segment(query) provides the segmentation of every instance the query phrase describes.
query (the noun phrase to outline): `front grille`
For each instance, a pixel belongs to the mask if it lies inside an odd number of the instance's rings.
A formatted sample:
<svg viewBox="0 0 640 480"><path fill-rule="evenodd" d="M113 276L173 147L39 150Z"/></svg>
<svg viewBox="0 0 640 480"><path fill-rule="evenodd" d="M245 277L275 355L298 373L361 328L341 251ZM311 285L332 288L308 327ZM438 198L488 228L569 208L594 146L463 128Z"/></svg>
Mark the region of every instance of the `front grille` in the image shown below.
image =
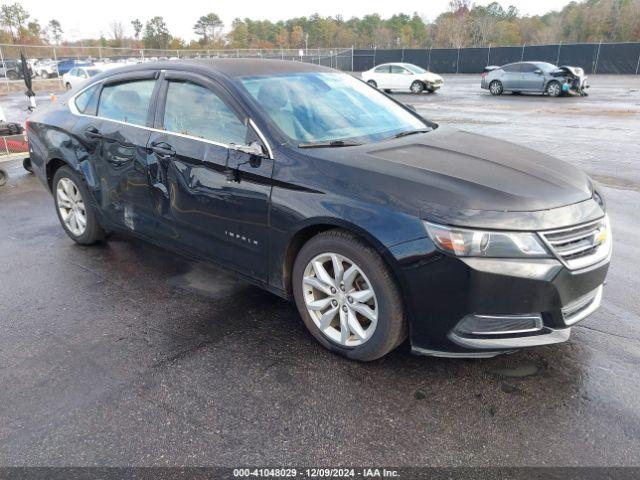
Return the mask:
<svg viewBox="0 0 640 480"><path fill-rule="evenodd" d="M598 220L581 225L550 231L540 232L541 237L552 252L569 268L573 270L587 267L607 258L611 249L611 234L606 216Z"/></svg>

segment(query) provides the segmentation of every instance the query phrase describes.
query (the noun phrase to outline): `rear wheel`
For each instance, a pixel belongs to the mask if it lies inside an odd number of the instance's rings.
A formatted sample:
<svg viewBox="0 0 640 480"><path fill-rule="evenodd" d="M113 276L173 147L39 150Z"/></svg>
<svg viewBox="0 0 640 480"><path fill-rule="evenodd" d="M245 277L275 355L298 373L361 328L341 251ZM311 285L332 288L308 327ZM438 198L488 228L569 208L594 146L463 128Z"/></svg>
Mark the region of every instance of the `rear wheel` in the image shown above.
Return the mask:
<svg viewBox="0 0 640 480"><path fill-rule="evenodd" d="M399 289L391 273L377 252L368 245L350 233L340 230L332 230L319 234L304 245L295 261L292 280L294 297L300 314L310 333L327 349L355 360L370 361L381 357L393 350L406 338L407 330Z"/></svg>
<svg viewBox="0 0 640 480"><path fill-rule="evenodd" d="M61 224L65 231L75 242L85 245L89 245L105 238L105 233L97 221L97 214L90 202L89 193L81 177L70 168L65 166L58 169L54 175L53 184L53 192L56 209Z"/></svg>
<svg viewBox="0 0 640 480"><path fill-rule="evenodd" d="M65 86L65 87L67 91L71 90L72 87L70 83L67 82Z"/></svg>
<svg viewBox="0 0 640 480"><path fill-rule="evenodd" d="M41 77L44 79L48 79L49 77L49 75L47 71L45 70L44 69L41 73Z"/></svg>
<svg viewBox="0 0 640 480"><path fill-rule="evenodd" d="M423 92L424 88L424 84L420 81L415 80L412 84L411 83L410 89L413 94L420 94Z"/></svg>
<svg viewBox="0 0 640 480"><path fill-rule="evenodd" d="M368 80L367 83L372 86L372 87L377 88L377 85L376 81L372 80Z"/></svg>
<svg viewBox="0 0 640 480"><path fill-rule="evenodd" d="M501 82L497 80L495 80L491 82L489 86L489 90L492 95L501 95L503 92L503 86Z"/></svg>
<svg viewBox="0 0 640 480"><path fill-rule="evenodd" d="M6 171L2 169L0 169L0 186L2 186L6 184L8 180L8 175Z"/></svg>
<svg viewBox="0 0 640 480"><path fill-rule="evenodd" d="M554 97L559 97L562 92L562 88L559 82L555 81L550 81L546 88L546 92L549 96Z"/></svg>

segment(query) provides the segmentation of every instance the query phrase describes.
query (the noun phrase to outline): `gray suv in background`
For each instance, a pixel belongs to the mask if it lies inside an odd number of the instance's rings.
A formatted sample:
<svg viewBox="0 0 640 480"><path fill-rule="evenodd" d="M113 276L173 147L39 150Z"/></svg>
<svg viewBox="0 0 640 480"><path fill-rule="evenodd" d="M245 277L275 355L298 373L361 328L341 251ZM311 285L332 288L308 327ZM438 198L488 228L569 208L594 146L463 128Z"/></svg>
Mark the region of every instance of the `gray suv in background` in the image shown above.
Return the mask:
<svg viewBox="0 0 640 480"><path fill-rule="evenodd" d="M571 94L586 95L587 79L582 68L578 67L564 66L559 67L548 62L517 62L498 67L487 67L486 71L482 74L481 87L489 90L492 95L500 95L504 92L518 93L522 92L531 93L545 93L550 96L556 97L565 94Z"/></svg>

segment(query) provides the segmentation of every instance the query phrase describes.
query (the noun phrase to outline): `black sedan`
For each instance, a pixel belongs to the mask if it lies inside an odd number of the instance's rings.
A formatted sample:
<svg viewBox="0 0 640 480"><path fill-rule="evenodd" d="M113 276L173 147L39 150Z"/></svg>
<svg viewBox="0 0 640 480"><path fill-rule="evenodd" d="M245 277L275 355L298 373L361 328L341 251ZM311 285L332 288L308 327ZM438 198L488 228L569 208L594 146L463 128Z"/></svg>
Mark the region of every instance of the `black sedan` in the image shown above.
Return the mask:
<svg viewBox="0 0 640 480"><path fill-rule="evenodd" d="M611 253L611 238L603 197L585 173L547 155L512 144L437 125L352 76L328 68L296 62L242 59L220 59L143 64L103 73L47 109L33 114L27 127L34 170L52 194L60 221L67 234L79 244L93 244L114 231L124 232L174 251L215 263L280 296L293 299L308 330L325 347L356 360L371 360L381 357L408 339L415 353L445 356L490 356L524 347L567 341L571 326L598 308Z"/></svg>

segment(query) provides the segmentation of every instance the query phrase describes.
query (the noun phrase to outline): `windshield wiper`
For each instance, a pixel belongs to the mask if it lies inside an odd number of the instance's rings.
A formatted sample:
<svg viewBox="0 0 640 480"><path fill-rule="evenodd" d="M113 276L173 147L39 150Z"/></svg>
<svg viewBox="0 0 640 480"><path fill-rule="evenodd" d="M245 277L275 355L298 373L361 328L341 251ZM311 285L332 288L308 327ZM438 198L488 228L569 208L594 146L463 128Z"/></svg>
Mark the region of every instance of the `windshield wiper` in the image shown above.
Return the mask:
<svg viewBox="0 0 640 480"><path fill-rule="evenodd" d="M427 133L432 131L432 129L417 129L415 130L410 130L401 132L393 136L395 137L392 138L399 138L410 135L415 134L423 133Z"/></svg>
<svg viewBox="0 0 640 480"><path fill-rule="evenodd" d="M319 148L342 147L355 146L362 145L362 143L351 140L332 140L328 141L321 141L315 142L301 143L297 146L300 148Z"/></svg>

